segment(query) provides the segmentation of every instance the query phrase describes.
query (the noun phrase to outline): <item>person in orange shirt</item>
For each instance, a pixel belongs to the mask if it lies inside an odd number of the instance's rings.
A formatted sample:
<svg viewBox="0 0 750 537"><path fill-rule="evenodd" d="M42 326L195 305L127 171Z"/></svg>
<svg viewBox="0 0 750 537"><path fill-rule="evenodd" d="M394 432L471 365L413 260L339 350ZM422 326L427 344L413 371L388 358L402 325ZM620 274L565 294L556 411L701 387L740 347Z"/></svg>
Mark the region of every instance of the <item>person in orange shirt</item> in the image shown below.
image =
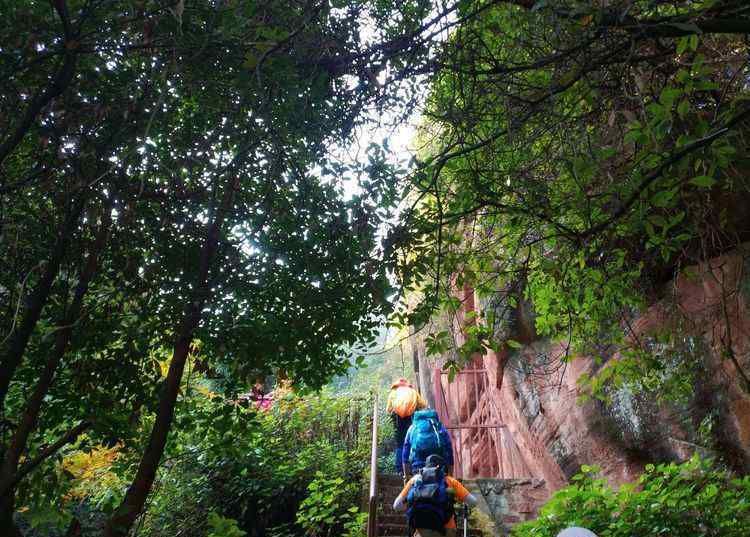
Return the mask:
<svg viewBox="0 0 750 537"><path fill-rule="evenodd" d="M405 378L399 378L391 387L387 400L386 412L390 414L393 420L396 434L395 465L397 473L401 474L403 470L402 452L406 433L412 422L412 417L415 411L423 409L427 407L427 403L410 382Z"/></svg>
<svg viewBox="0 0 750 537"><path fill-rule="evenodd" d="M426 461L425 467L416 475L409 480L394 502L393 509L397 511L408 507L407 513L410 529L415 531L418 537L434 537L443 536L452 537L456 535L456 523L452 504L454 498L473 508L477 503L477 499L454 477L446 476L444 471L445 465L443 458L438 455L430 455Z"/></svg>

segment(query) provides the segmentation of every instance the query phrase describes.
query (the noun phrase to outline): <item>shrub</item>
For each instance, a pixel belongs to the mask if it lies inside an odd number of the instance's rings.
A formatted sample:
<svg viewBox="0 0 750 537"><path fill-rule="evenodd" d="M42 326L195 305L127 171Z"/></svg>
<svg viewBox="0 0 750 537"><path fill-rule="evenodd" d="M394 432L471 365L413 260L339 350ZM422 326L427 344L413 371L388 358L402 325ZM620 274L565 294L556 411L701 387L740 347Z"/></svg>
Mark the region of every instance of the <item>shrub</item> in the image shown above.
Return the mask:
<svg viewBox="0 0 750 537"><path fill-rule="evenodd" d="M369 451L369 431L367 424L369 402L340 397L312 396L304 397L290 396L277 399L270 411L260 412L212 400L197 399L182 412L193 420L193 429L181 434L179 448L165 464L141 529L143 536L179 535L186 537L203 537L214 529L207 517L214 512L214 521L230 520L249 537L355 536L361 518L358 508Z"/></svg>
<svg viewBox="0 0 750 537"><path fill-rule="evenodd" d="M574 477L575 484L558 491L542 510L538 519L514 527L513 537L553 537L565 527L578 526L589 528L601 537L665 536L674 537L716 536L727 537L744 537L750 534L750 476L735 479L725 471L714 466L712 462L694 458L683 464L646 465L646 471L636 484L626 484L615 490L609 487L605 480L594 478L599 468L583 466L582 473Z"/></svg>
<svg viewBox="0 0 750 537"><path fill-rule="evenodd" d="M336 464L326 473L321 471L317 472L315 478L307 487L308 495L302 502L297 513L296 522L304 530L306 537L359 537L364 535L363 530L367 517L366 513L361 513L356 504L361 496L361 481L355 478L362 475L358 471L354 475L348 470L349 462L346 458L347 453L341 452L336 455Z"/></svg>
<svg viewBox="0 0 750 537"><path fill-rule="evenodd" d="M226 518L214 512L210 512L207 520L210 530L207 537L244 537L247 533L239 528L238 529L237 520Z"/></svg>

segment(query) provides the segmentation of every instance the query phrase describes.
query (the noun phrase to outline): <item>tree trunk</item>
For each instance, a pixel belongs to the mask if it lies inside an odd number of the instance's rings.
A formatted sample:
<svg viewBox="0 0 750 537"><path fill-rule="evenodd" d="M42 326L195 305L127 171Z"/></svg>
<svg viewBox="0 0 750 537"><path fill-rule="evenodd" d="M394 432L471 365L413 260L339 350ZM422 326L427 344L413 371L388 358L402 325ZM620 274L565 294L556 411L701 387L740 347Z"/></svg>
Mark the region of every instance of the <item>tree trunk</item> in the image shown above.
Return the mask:
<svg viewBox="0 0 750 537"><path fill-rule="evenodd" d="M35 427L45 397L54 379L55 372L65 354L73 332L73 327L81 313L84 298L99 266L100 255L105 246L111 225L111 201L104 205L101 223L83 269L70 307L59 324L55 344L31 396L28 401L23 415L4 455L0 469L0 495L11 497L3 503L2 507L12 509L14 491L17 484L18 463L26 447L29 438Z"/></svg>
<svg viewBox="0 0 750 537"><path fill-rule="evenodd" d="M173 418L179 387L195 330L201 319L201 312L209 293L208 277L210 266L217 248L219 235L226 215L232 204L239 182L239 177L229 181L213 221L208 226L206 238L202 247L199 260L199 267L190 300L185 306L183 320L178 331L178 336L160 398L156 417L148 444L145 450L134 478L121 504L107 522L104 533L104 537L125 537L137 518L141 513L156 476L157 469L164 450Z"/></svg>
<svg viewBox="0 0 750 537"><path fill-rule="evenodd" d="M72 209L68 214L64 221L51 255L47 263L42 277L30 297L28 307L25 312L20 325L10 339L7 352L0 362L0 411L2 411L9 386L16 369L20 363L31 335L47 302L54 281L59 271L60 265L67 251L70 240L83 209L85 202L85 196L83 192L79 193Z"/></svg>
<svg viewBox="0 0 750 537"><path fill-rule="evenodd" d="M74 441L85 431L91 427L92 423L88 421L83 421L71 428L53 443L49 445L39 452L35 457L24 464L9 483L7 487L15 487L23 478L34 470L47 459L66 445ZM4 495L0 492L0 496Z"/></svg>
<svg viewBox="0 0 750 537"><path fill-rule="evenodd" d="M65 537L81 537L82 533L82 527L80 522L77 518L73 518L70 523L66 532Z"/></svg>
<svg viewBox="0 0 750 537"><path fill-rule="evenodd" d="M24 537L14 522L13 517L13 496L5 496L0 498L0 527L2 530L1 536L5 537Z"/></svg>

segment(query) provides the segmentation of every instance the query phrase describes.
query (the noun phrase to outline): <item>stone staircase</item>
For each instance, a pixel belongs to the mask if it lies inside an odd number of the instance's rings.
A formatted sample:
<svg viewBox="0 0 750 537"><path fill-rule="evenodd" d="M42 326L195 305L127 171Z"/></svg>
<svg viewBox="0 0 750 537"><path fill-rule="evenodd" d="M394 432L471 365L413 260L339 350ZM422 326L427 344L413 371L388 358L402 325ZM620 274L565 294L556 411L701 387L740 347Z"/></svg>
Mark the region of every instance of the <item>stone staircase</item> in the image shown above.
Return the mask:
<svg viewBox="0 0 750 537"><path fill-rule="evenodd" d="M378 536L397 537L408 537L408 528L404 511L395 512L392 507L394 500L401 491L403 487L403 482L400 476L393 474L379 474L378 479L378 497L377 510L378 520ZM458 526L458 535L463 537L463 522L459 515ZM469 534L473 537L481 537L480 533L470 529Z"/></svg>
<svg viewBox="0 0 750 537"><path fill-rule="evenodd" d="M404 537L408 536L408 529L405 516L403 512L395 512L392 508L393 501L401 491L403 487L403 482L400 476L393 474L380 474L378 477L378 501L377 505L378 527L378 536L393 536Z"/></svg>

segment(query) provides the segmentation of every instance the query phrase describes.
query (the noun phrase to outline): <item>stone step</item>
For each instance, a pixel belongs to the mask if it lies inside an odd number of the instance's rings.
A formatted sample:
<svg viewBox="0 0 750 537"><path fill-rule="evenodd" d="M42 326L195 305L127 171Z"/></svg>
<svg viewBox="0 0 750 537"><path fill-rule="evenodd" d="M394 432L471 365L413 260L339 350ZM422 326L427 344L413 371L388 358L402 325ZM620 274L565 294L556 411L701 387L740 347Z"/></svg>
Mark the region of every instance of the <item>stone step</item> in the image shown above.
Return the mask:
<svg viewBox="0 0 750 537"><path fill-rule="evenodd" d="M382 524L394 524L396 525L401 524L405 525L405 514L397 514L378 514L378 522Z"/></svg>
<svg viewBox="0 0 750 537"><path fill-rule="evenodd" d="M378 485L378 489L381 490L389 490L396 489L401 490L404 486L404 482L402 481L397 481L399 482L387 483L379 482Z"/></svg>
<svg viewBox="0 0 750 537"><path fill-rule="evenodd" d="M408 527L405 525L382 524L378 526L379 529L377 535L384 537L395 537L408 536ZM483 535L478 529L470 529L468 533L470 537L483 537ZM460 526L457 531L457 535L463 536L463 530Z"/></svg>
<svg viewBox="0 0 750 537"><path fill-rule="evenodd" d="M378 481L382 483L403 483L403 479L400 475L396 474L378 474Z"/></svg>
<svg viewBox="0 0 750 537"><path fill-rule="evenodd" d="M408 535L408 526L405 524L378 524L378 536L404 536Z"/></svg>
<svg viewBox="0 0 750 537"><path fill-rule="evenodd" d="M401 491L399 490L391 490L389 491L381 491L378 495L377 500L379 504L386 505L392 505L393 503L399 495Z"/></svg>
<svg viewBox="0 0 750 537"><path fill-rule="evenodd" d="M403 488L404 484L403 480L399 478L395 480L381 481L379 479L378 484L379 489L389 488Z"/></svg>
<svg viewBox="0 0 750 537"><path fill-rule="evenodd" d="M378 487L378 496L385 498L391 498L392 499L399 495L403 489L403 486L395 487L387 486L389 487Z"/></svg>

